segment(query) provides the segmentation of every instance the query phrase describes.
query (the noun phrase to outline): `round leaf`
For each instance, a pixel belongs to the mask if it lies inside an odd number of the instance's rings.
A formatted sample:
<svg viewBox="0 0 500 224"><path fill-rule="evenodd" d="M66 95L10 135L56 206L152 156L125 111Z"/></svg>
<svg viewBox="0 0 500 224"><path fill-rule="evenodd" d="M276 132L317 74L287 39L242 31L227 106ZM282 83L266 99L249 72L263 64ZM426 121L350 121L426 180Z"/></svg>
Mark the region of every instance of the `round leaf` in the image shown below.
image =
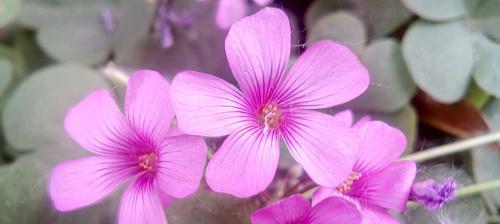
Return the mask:
<svg viewBox="0 0 500 224"><path fill-rule="evenodd" d="M41 155L37 153L23 157L17 160L11 165L0 167L0 184L3 188L0 192L0 217L0 223L49 223L58 224L73 223L77 224L98 223L112 223L116 213L117 203L114 203L115 198L111 198L103 201L96 205L70 212L59 212L53 207L48 195L47 182L51 172L52 166L39 159Z"/></svg>
<svg viewBox="0 0 500 224"><path fill-rule="evenodd" d="M476 50L478 56L474 67L473 76L477 84L483 89L490 94L500 98L500 45L493 42L484 37L478 37L475 42Z"/></svg>
<svg viewBox="0 0 500 224"><path fill-rule="evenodd" d="M437 1L433 0L401 0L411 11L420 16L426 19L434 21L443 21L455 19L464 16L466 12L466 8L463 0L441 0Z"/></svg>
<svg viewBox="0 0 500 224"><path fill-rule="evenodd" d="M310 29L307 38L308 42L314 42L318 40L325 39L329 39L348 46L355 52L360 52L364 46L366 41L367 37L366 31L364 25L360 19L353 15L349 12L345 11L340 11L326 15L317 21Z"/></svg>
<svg viewBox="0 0 500 224"><path fill-rule="evenodd" d="M347 10L362 18L368 29L369 37L379 37L387 34L393 31L398 27L411 18L412 14L401 2L400 0L367 0L355 1L355 2L347 0L318 0L313 2L306 12L305 17L305 22L307 27L312 27L314 23L327 14L340 9Z"/></svg>
<svg viewBox="0 0 500 224"><path fill-rule="evenodd" d="M409 28L404 37L402 47L403 55L412 76L417 85L427 93L437 100L444 103L451 103L456 102L462 98L466 92L469 82L474 59L474 51L470 35L464 24L460 21L439 24L422 21L418 21Z"/></svg>
<svg viewBox="0 0 500 224"><path fill-rule="evenodd" d="M107 83L96 71L84 66L69 64L61 64L47 67L37 71L24 81L14 92L6 103L2 117L2 123L7 141L15 148L17 152L23 152L38 147L49 144L66 143L74 144L64 131L63 124L64 117L68 110L76 104L93 90L109 87Z"/></svg>
<svg viewBox="0 0 500 224"><path fill-rule="evenodd" d="M10 23L16 16L19 10L20 2L20 0L3 0L1 1L0 2L0 27L2 27Z"/></svg>
<svg viewBox="0 0 500 224"><path fill-rule="evenodd" d="M91 65L104 61L110 53L109 40L109 34L105 31L98 18L91 20L85 20L69 22L65 21L58 22L42 28L37 34L37 41L45 52L54 59L65 62L74 62Z"/></svg>
<svg viewBox="0 0 500 224"><path fill-rule="evenodd" d="M371 84L366 92L356 99L351 103L352 107L362 110L373 112L377 112L388 113L396 111L408 103L411 98L415 93L416 87L412 80L403 58L399 43L392 39L381 39L370 44L361 54L361 59L368 69L370 74Z"/></svg>
<svg viewBox="0 0 500 224"><path fill-rule="evenodd" d="M13 68L12 63L8 60L4 58L0 58L0 96L1 96L8 86L12 78Z"/></svg>
<svg viewBox="0 0 500 224"><path fill-rule="evenodd" d="M496 0L483 0L480 5L479 3L473 12L472 19L474 22L485 34L500 43L500 1Z"/></svg>

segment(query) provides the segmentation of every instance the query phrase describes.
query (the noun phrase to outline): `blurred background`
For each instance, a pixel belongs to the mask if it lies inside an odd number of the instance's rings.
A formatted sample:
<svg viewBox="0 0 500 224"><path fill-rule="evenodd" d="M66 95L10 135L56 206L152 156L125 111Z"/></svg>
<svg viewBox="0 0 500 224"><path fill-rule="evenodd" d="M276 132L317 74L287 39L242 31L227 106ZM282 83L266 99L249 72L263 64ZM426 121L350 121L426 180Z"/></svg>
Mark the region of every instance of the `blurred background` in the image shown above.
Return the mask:
<svg viewBox="0 0 500 224"><path fill-rule="evenodd" d="M324 111L332 114L346 108L352 108L359 117L369 115L401 129L408 138L408 154L464 139L475 137L500 130L500 11L500 0L494 0L246 0L0 0L0 223L114 223L121 191L95 206L68 213L60 213L53 208L47 195L47 179L54 165L64 160L78 158L87 154L64 131L62 122L67 110L93 90L103 88L111 90L121 103L126 83L119 79L137 69L156 69L171 81L177 72L189 69L213 74L235 83L225 58L224 41L228 29L233 22L266 6L282 8L291 19L293 38L292 61L312 43L322 39L330 39L349 46L369 69L371 76L370 88L361 97L340 107ZM169 223L249 223L249 217L254 210L264 205L265 201L295 192L306 192L312 183L283 148L278 173L268 191L254 198L239 199L211 192L203 181L198 192L183 200L174 201L167 211ZM441 181L453 175L459 182L459 186L500 179L500 145L492 144L419 163L418 179L433 178ZM461 197L439 211L431 213L419 207L412 207L399 217L402 223L459 223L468 224L499 223L500 193L499 189ZM212 153L220 144L222 139L206 139Z"/></svg>

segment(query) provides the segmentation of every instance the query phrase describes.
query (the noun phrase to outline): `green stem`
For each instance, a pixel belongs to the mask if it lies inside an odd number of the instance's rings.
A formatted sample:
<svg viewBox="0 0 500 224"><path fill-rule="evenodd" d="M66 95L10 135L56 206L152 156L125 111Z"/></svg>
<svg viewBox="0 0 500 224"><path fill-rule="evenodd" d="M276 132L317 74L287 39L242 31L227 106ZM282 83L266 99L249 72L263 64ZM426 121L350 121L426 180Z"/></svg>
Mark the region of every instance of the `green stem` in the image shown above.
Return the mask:
<svg viewBox="0 0 500 224"><path fill-rule="evenodd" d="M401 160L412 160L417 162L421 162L448 155L464 151L466 151L475 147L494 142L500 141L500 132L495 132L488 134L468 139L432 148L419 152L410 154L402 157Z"/></svg>
<svg viewBox="0 0 500 224"><path fill-rule="evenodd" d="M128 82L129 76L122 71L118 68L112 63L108 63L102 70L102 71L105 77L111 81L113 83L114 83L125 86Z"/></svg>
<svg viewBox="0 0 500 224"><path fill-rule="evenodd" d="M456 194L458 197L462 197L477 194L485 191L489 191L498 188L500 188L500 178L496 180L478 183L466 186L461 188L457 190Z"/></svg>

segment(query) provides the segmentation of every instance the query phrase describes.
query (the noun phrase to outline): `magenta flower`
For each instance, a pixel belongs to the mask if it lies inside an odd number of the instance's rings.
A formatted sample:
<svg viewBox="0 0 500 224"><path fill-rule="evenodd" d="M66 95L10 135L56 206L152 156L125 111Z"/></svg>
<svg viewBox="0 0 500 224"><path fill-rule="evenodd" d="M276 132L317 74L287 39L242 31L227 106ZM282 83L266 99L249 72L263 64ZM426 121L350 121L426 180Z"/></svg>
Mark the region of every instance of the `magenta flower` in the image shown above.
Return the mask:
<svg viewBox="0 0 500 224"><path fill-rule="evenodd" d="M267 207L258 210L253 213L251 219L253 224L357 224L361 223L361 216L354 203L340 197L330 197L324 200L313 207L311 207L310 203L301 196L297 194L281 200Z"/></svg>
<svg viewBox="0 0 500 224"><path fill-rule="evenodd" d="M331 196L343 196L357 202L363 218L363 223L368 224L375 223L385 224L400 223L388 213L388 210L393 210L401 212L405 210L409 195L416 173L416 164L412 161L396 161L402 154L406 146L406 138L399 130L379 121L370 121L365 117L360 124L355 124L353 128L357 131L361 141L359 146L359 150L355 164L349 177L336 187L321 187L313 194L313 205ZM350 125L349 121L353 121L351 112L341 112L338 118L347 122L343 124Z"/></svg>
<svg viewBox="0 0 500 224"><path fill-rule="evenodd" d="M180 129L189 134L213 137L229 135L210 161L206 171L207 182L214 191L227 193L240 197L252 196L264 190L273 179L278 163L280 142L283 138L292 155L303 167L313 180L322 185L334 187L350 174L353 163L354 152L348 151L350 142L350 129L329 115L311 110L330 107L346 102L358 96L368 87L369 77L366 69L348 48L330 41L320 41L312 45L300 56L292 67L285 73L289 59L291 44L291 34L289 20L283 11L273 8L266 8L253 15L242 19L234 24L229 31L225 44L228 61L234 75L242 91L222 79L204 73L189 71L178 73L172 84L172 101Z"/></svg>
<svg viewBox="0 0 500 224"><path fill-rule="evenodd" d="M215 18L217 26L222 29L228 29L234 23L245 16L246 16L249 10L249 5L246 0L219 0L217 6ZM260 6L265 6L271 3L273 0L253 0L253 2Z"/></svg>
<svg viewBox="0 0 500 224"><path fill-rule="evenodd" d="M55 167L50 180L50 195L56 208L61 211L69 211L93 204L110 194L127 181L133 181L122 196L119 214L119 223L166 223L163 206L169 202L171 197L183 198L198 189L206 158L206 146L201 137L180 134L169 129L174 114L171 108L168 82L159 74L153 71L142 70L135 73L129 81L125 100L125 115L123 115L107 91L101 90L93 92L68 112L64 122L65 128L71 137L85 149L96 154L95 156L64 162Z"/></svg>

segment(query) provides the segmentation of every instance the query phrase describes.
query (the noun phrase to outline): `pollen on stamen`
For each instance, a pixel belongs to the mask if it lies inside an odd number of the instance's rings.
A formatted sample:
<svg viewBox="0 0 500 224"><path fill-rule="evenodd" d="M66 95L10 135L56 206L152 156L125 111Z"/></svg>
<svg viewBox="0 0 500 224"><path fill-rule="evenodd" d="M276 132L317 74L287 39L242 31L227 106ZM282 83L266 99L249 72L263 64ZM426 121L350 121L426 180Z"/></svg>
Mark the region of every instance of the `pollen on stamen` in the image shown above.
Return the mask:
<svg viewBox="0 0 500 224"><path fill-rule="evenodd" d="M264 130L267 130L271 128L273 129L278 127L281 120L281 111L280 111L278 106L274 104L267 104L259 111L258 118L260 122L264 127Z"/></svg>
<svg viewBox="0 0 500 224"><path fill-rule="evenodd" d="M144 154L140 156L139 157L138 159L140 167L147 171L152 171L157 169L158 158L156 153L155 152L151 152L151 153Z"/></svg>
<svg viewBox="0 0 500 224"><path fill-rule="evenodd" d="M336 190L340 193L344 193L342 194L348 193L351 189L353 183L358 180L362 177L362 174L360 173L353 172L347 179L343 181L340 185L336 187Z"/></svg>

